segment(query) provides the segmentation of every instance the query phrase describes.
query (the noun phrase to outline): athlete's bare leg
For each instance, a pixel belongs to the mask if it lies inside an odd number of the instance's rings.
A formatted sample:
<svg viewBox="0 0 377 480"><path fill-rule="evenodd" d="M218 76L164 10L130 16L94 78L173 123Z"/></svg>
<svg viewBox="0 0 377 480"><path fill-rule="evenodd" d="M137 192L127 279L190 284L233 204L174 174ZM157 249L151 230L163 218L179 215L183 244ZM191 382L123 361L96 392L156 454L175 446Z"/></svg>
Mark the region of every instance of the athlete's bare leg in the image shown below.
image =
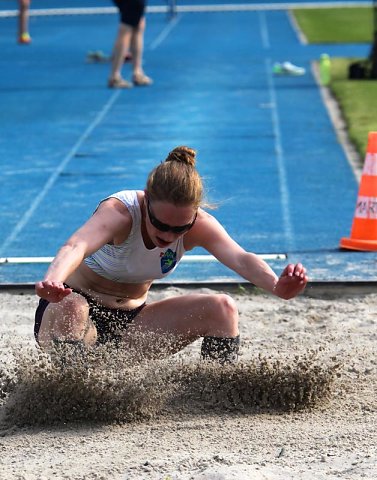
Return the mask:
<svg viewBox="0 0 377 480"><path fill-rule="evenodd" d="M163 340L162 344L166 347L166 340L169 340L168 353L175 353L201 337L235 338L239 335L238 322L239 318L236 304L230 296L223 294L194 294L170 298L147 305L135 319L131 327L126 330L125 337L125 345L133 343L134 338L146 334L155 334L156 341ZM147 354L150 349L151 336L146 335L146 342L144 346Z"/></svg>
<svg viewBox="0 0 377 480"><path fill-rule="evenodd" d="M129 50L131 44L131 40L133 33L133 29L131 26L121 23L119 26L117 37L113 48L111 70L108 84L112 87L129 88L131 84L127 85L127 82L121 82L122 79L121 70L124 63L124 58L126 54Z"/></svg>
<svg viewBox="0 0 377 480"><path fill-rule="evenodd" d="M76 293L72 293L57 303L50 303L47 307L43 315L42 321L38 335L38 342L41 347L49 350L56 341L80 342L89 347L95 344L97 337L96 328L89 318L89 306L85 298Z"/></svg>
<svg viewBox="0 0 377 480"><path fill-rule="evenodd" d="M29 18L30 0L19 0L19 7L18 30L18 39L19 43L22 43L26 44L30 43L31 39L29 33Z"/></svg>

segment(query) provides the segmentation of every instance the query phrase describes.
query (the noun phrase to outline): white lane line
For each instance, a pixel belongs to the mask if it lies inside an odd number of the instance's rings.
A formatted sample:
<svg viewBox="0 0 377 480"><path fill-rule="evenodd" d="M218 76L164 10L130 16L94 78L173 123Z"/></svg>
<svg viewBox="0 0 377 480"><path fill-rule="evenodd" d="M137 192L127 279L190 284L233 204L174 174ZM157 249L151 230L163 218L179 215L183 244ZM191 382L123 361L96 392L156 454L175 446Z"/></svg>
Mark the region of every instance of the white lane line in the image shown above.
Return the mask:
<svg viewBox="0 0 377 480"><path fill-rule="evenodd" d="M260 11L258 15L259 19L260 32L261 36L262 44L263 48L267 50L268 49L270 48L270 41L269 34L267 26L266 15L264 11Z"/></svg>
<svg viewBox="0 0 377 480"><path fill-rule="evenodd" d="M182 17L181 16L177 16L173 18L161 32L158 36L150 45L148 49L152 51L156 49L165 39L170 33L174 27L178 24Z"/></svg>
<svg viewBox="0 0 377 480"><path fill-rule="evenodd" d="M291 26L291 27L295 33L298 40L301 45L308 45L308 41L305 35L301 29L298 23L292 10L290 10L286 12L286 13L288 17L288 20Z"/></svg>
<svg viewBox="0 0 377 480"><path fill-rule="evenodd" d="M271 111L273 131L275 142L275 151L277 162L279 181L280 196L281 198L284 232L286 238L288 251L295 251L295 244L291 218L290 209L290 197L288 185L284 154L282 146L279 113L278 113L276 93L272 72L272 62L268 57L265 62L269 96L271 107Z"/></svg>
<svg viewBox="0 0 377 480"><path fill-rule="evenodd" d="M0 257L0 264L44 264L51 263L54 257L44 256L46 257ZM211 255L188 255L184 257L180 260L184 263L214 263L219 261L213 256ZM287 260L287 254L283 253L274 253L272 254L258 254L257 256L265 260Z"/></svg>

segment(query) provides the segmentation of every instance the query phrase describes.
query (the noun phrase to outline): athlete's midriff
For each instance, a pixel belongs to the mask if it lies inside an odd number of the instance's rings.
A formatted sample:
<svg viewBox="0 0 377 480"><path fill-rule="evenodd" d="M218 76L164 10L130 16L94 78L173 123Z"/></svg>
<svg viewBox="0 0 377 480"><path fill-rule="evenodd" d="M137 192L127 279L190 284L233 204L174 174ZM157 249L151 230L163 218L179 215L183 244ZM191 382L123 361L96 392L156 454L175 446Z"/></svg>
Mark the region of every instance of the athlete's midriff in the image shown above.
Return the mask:
<svg viewBox="0 0 377 480"><path fill-rule="evenodd" d="M146 301L147 294L152 281L139 284L127 284L112 281L102 277L92 271L89 267L82 263L76 271L64 282L76 290L84 292L105 306L112 308L119 308L127 310L136 308Z"/></svg>

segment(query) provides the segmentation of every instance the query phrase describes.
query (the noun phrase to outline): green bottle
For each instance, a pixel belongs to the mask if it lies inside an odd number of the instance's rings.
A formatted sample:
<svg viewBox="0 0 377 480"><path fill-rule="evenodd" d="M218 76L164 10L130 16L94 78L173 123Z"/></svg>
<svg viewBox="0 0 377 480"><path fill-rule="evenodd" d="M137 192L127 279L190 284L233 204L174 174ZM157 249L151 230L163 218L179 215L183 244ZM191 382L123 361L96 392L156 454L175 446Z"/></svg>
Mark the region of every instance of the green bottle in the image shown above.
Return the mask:
<svg viewBox="0 0 377 480"><path fill-rule="evenodd" d="M328 54L322 54L320 57L319 66L319 70L320 80L321 84L325 86L329 85L331 78L331 62L330 58Z"/></svg>

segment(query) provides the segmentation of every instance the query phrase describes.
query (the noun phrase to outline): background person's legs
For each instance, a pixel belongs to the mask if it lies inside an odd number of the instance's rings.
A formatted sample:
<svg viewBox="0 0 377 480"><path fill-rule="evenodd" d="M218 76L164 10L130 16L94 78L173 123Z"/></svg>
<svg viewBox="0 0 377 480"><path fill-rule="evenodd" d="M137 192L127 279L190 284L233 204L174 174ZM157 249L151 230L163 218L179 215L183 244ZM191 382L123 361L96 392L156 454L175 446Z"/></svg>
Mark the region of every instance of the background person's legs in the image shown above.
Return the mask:
<svg viewBox="0 0 377 480"><path fill-rule="evenodd" d="M124 63L124 59L128 51L131 50L132 56L133 73L132 78L134 85L139 86L147 86L153 83L151 78L146 75L143 70L142 63L144 42L145 20L143 16L136 28L123 23L120 24L116 40L113 48L111 73L108 82L108 86L112 88L129 88L132 86L129 82L122 78L121 71Z"/></svg>
<svg viewBox="0 0 377 480"><path fill-rule="evenodd" d="M18 42L21 44L28 44L31 42L31 38L29 34L28 28L29 24L29 16L30 0L19 0L19 7L18 30Z"/></svg>
<svg viewBox="0 0 377 480"><path fill-rule="evenodd" d="M143 46L144 42L145 20L144 14L145 10L145 0L112 0L119 10L120 16L120 24L117 37L114 45L112 57L112 66L108 86L112 88L130 88L132 84L123 79L121 75L121 69L129 49L131 49L132 55L133 72L132 79L135 86L144 86L152 84L152 80L144 74L142 67Z"/></svg>
<svg viewBox="0 0 377 480"><path fill-rule="evenodd" d="M143 59L144 41L144 35L146 23L145 16L140 21L138 26L133 29L131 43L132 60L133 68L133 83L137 86L147 86L153 83L151 78L144 74L142 63Z"/></svg>
<svg viewBox="0 0 377 480"><path fill-rule="evenodd" d="M112 88L130 88L132 85L121 77L121 69L124 62L124 58L130 47L133 30L134 29L130 26L120 23L116 40L113 48L111 70L109 79L108 86Z"/></svg>

